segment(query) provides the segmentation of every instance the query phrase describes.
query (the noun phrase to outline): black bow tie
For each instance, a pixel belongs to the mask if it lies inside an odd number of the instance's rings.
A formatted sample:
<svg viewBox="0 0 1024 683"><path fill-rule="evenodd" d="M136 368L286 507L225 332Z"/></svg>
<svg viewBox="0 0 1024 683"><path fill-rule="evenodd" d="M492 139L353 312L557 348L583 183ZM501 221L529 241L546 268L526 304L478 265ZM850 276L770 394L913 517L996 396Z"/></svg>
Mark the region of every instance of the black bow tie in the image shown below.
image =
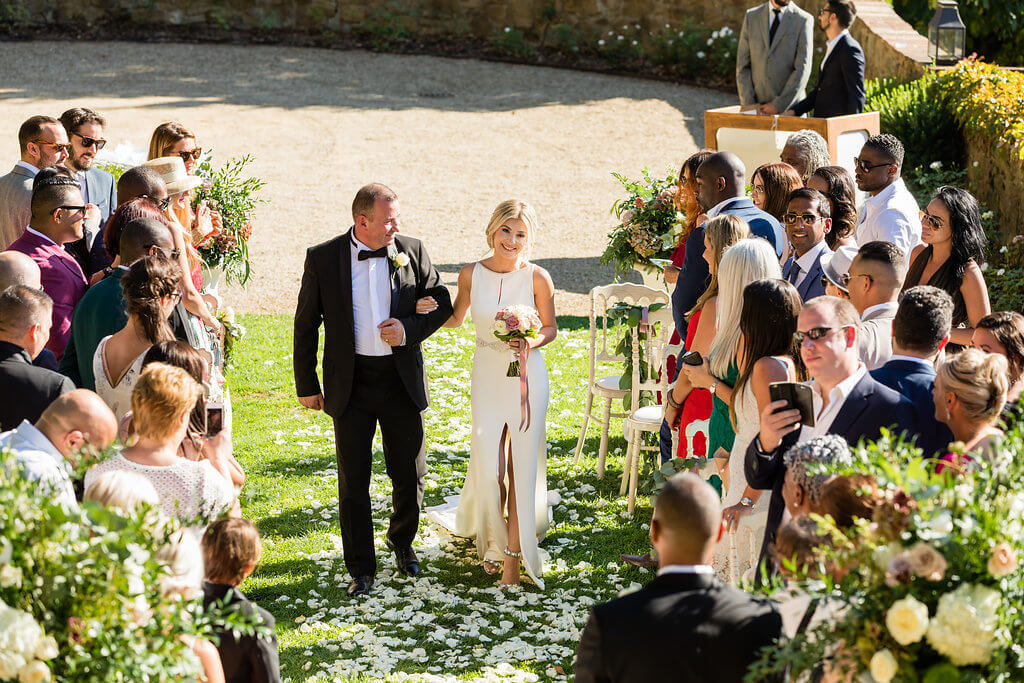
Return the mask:
<svg viewBox="0 0 1024 683"><path fill-rule="evenodd" d="M357 256L358 260L362 261L378 257L383 258L388 256L388 248L386 246L379 249L370 251L371 250L362 250L358 251Z"/></svg>

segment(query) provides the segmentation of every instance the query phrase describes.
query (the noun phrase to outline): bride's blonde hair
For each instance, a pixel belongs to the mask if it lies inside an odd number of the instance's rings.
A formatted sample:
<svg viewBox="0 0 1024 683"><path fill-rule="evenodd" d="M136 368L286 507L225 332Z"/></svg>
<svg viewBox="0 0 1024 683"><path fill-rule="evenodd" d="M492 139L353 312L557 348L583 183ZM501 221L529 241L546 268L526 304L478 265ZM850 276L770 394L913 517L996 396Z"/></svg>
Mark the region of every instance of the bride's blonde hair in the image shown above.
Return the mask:
<svg viewBox="0 0 1024 683"><path fill-rule="evenodd" d="M528 204L520 200L510 199L500 203L493 212L485 232L487 245L490 249L494 250L494 236L502 226L510 220L522 220L526 227L527 235L527 245L523 252L523 257L528 258L530 250L535 240L539 223L535 210Z"/></svg>

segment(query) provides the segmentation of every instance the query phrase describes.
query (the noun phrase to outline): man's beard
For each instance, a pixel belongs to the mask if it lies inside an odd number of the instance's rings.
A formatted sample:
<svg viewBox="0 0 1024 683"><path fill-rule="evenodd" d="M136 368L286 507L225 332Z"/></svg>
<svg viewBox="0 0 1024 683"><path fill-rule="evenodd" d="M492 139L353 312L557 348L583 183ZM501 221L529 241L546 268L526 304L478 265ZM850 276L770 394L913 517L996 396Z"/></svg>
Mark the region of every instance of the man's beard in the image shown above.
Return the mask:
<svg viewBox="0 0 1024 683"><path fill-rule="evenodd" d="M83 165L81 164L85 157L80 157L74 158L68 157L68 163L73 171L85 171L90 169L92 165L92 159L87 164Z"/></svg>

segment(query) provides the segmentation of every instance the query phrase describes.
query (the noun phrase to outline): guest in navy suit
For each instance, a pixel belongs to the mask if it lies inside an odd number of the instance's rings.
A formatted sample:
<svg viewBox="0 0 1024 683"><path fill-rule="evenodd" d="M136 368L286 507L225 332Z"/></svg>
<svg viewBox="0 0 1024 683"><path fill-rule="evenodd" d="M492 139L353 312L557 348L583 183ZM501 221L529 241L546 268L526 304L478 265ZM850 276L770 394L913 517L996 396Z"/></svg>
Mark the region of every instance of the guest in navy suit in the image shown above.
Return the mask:
<svg viewBox="0 0 1024 683"><path fill-rule="evenodd" d="M917 442L926 456L944 455L946 447L954 438L947 425L936 421L933 389L936 373L934 363L950 339L954 302L946 291L932 286L917 286L904 291L893 322L893 356L886 364L870 373L874 379L908 398L915 409L919 434Z"/></svg>
<svg viewBox="0 0 1024 683"><path fill-rule="evenodd" d="M787 261L783 271L784 278L795 286L803 302L826 294L822 279L823 273L821 263L822 255L832 255L825 238L831 230L830 205L827 197L819 191L806 188L799 188L790 194L787 212L783 215L787 235L796 253Z"/></svg>
<svg viewBox="0 0 1024 683"><path fill-rule="evenodd" d="M772 491L760 563L764 562L768 550L773 543L785 509L782 491L786 473L784 455L793 445L823 434L837 434L853 445L862 439L878 439L881 428L896 425L911 436L917 433L914 408L906 398L873 379L859 359L857 341L859 317L852 304L842 299L826 296L808 301L798 319L796 338L799 342L801 356L812 380L808 383L813 393L814 426L801 425L799 411L788 407L786 401L772 401L761 413L759 434L748 447L744 467L748 485L754 488Z"/></svg>
<svg viewBox="0 0 1024 683"><path fill-rule="evenodd" d="M825 32L828 40L816 86L804 99L796 103L785 115L802 115L814 110L814 117L823 118L860 113L864 110L866 98L865 85L865 56L862 48L849 32L856 16L856 10L852 0L829 0L818 16L820 26Z"/></svg>
<svg viewBox="0 0 1024 683"><path fill-rule="evenodd" d="M76 107L65 111L59 118L68 135L70 152L65 164L79 182L87 211L82 238L66 245L65 249L76 259L87 278L109 266L111 262L104 245L104 229L111 214L117 207L116 187L113 174L94 166L96 154L107 144L102 135L106 120L92 109Z"/></svg>

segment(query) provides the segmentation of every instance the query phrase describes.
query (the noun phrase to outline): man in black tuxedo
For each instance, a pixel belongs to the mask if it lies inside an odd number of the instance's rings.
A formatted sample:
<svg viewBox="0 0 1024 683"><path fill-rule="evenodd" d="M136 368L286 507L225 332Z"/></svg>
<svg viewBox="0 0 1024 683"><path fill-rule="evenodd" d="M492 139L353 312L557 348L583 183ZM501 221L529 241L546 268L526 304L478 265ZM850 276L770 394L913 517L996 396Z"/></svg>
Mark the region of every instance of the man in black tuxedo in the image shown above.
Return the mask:
<svg viewBox="0 0 1024 683"><path fill-rule="evenodd" d="M859 358L857 341L859 317L856 310L848 301L831 296L822 296L808 301L799 316L796 334L802 359L811 377L815 423L813 427L800 424L800 411L789 407L787 401L772 401L760 414L760 432L747 449L744 465L747 482L752 488L772 491L760 562L765 560L768 548L773 544L785 507L782 491L786 473L784 455L791 446L823 434L835 434L843 437L852 446L862 439L877 439L882 428L896 426L910 437L917 434L914 408L906 398L872 378Z"/></svg>
<svg viewBox="0 0 1024 683"><path fill-rule="evenodd" d="M650 540L658 552L660 567L656 578L639 591L595 607L583 631L577 654L575 677L577 683L674 681L681 683L741 682L750 664L758 658L761 648L772 645L781 635L781 617L769 602L718 581L711 566L714 549L726 529L717 492L693 473L679 473L668 480L657 499L650 527Z"/></svg>
<svg viewBox="0 0 1024 683"><path fill-rule="evenodd" d="M856 9L852 0L829 0L819 13L819 25L825 32L828 39L817 84L807 97L795 104L785 115L803 115L813 110L815 117L822 118L861 113L864 109L866 99L865 82L865 56L862 48L848 31L856 17Z"/></svg>
<svg viewBox="0 0 1024 683"><path fill-rule="evenodd" d="M354 226L343 235L308 249L294 322L294 372L299 402L306 408L326 411L334 420L339 478L339 511L346 566L353 579L347 593L353 596L370 592L376 571L370 491L372 441L378 422L381 428L386 469L393 485L392 511L387 544L394 550L399 570L413 577L420 572L413 546L424 489L423 478L426 471L422 412L429 404L420 343L439 328L452 312L450 296L419 240L399 235L399 202L391 188L375 183L361 188L352 203ZM324 327L323 390L316 374L318 337L321 323ZM435 298L437 309L423 316L415 313L416 300L427 296Z"/></svg>

